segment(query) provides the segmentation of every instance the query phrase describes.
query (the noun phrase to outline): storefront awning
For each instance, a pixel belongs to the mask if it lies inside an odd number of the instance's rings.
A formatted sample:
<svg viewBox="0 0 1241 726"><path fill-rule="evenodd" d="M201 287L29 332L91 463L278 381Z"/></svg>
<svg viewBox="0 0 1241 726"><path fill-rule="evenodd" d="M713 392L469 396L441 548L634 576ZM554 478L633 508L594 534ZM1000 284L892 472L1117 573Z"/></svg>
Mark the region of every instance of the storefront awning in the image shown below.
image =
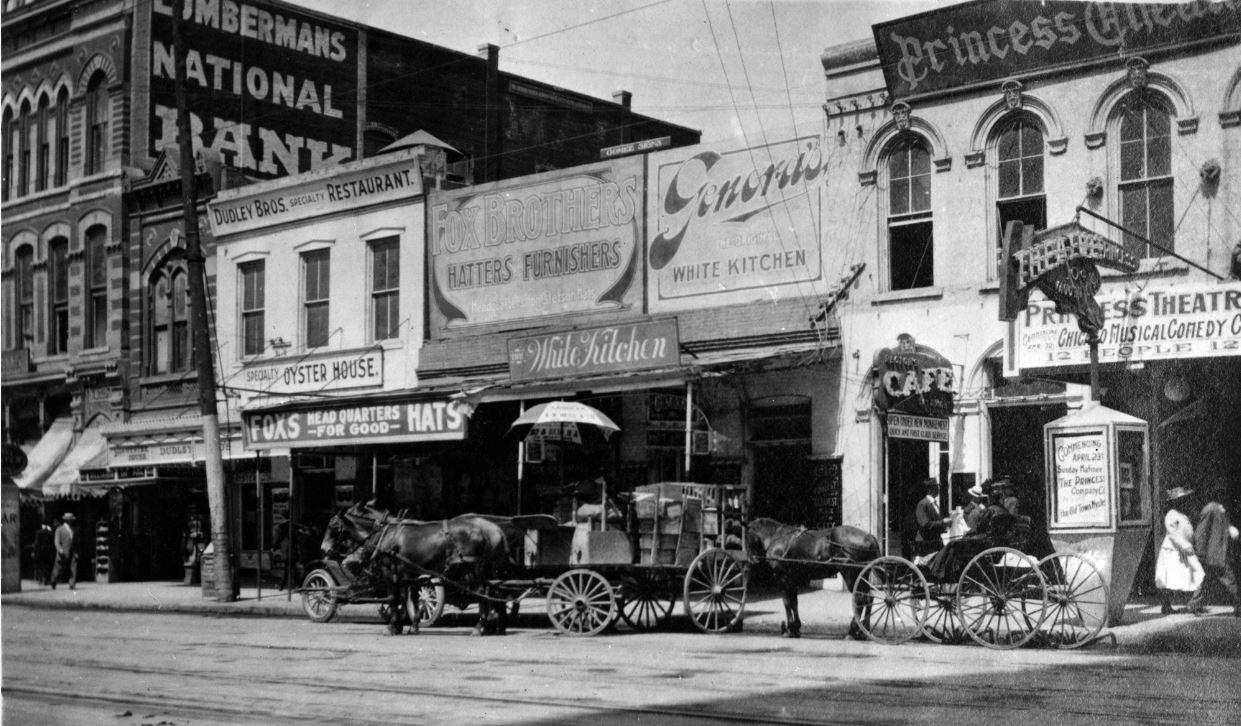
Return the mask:
<svg viewBox="0 0 1241 726"><path fill-rule="evenodd" d="M80 470L84 468L95 468L103 465L106 461L106 442L99 427L91 427L86 429L73 447L43 484L44 495L56 497L69 497L82 494L94 494L102 492L87 492L78 485L81 481Z"/></svg>
<svg viewBox="0 0 1241 726"><path fill-rule="evenodd" d="M22 474L14 478L19 488L26 492L37 492L48 477L62 461L72 445L73 437L73 420L69 417L57 418L36 444L27 453L28 464Z"/></svg>

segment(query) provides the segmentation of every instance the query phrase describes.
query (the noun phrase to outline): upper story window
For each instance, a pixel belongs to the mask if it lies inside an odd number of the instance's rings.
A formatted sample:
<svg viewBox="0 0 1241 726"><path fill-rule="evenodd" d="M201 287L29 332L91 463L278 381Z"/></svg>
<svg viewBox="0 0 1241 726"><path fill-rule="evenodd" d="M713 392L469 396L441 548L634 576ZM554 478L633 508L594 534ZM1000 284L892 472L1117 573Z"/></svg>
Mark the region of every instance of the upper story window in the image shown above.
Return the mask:
<svg viewBox="0 0 1241 726"><path fill-rule="evenodd" d="M1171 174L1171 112L1160 96L1150 91L1134 91L1119 104L1118 112L1120 167L1118 193L1122 225L1129 230L1168 249L1173 249L1174 226L1173 185ZM1162 256L1162 252L1135 236L1126 234L1124 240L1125 247L1139 258Z"/></svg>
<svg viewBox="0 0 1241 726"><path fill-rule="evenodd" d="M189 304L186 283L186 267L181 259L174 259L165 262L152 276L148 283L147 308L147 319L150 325L148 352L148 373L155 374L184 371L190 368L190 349L188 333L188 310Z"/></svg>
<svg viewBox="0 0 1241 726"><path fill-rule="evenodd" d="M1044 171L1044 135L1040 127L1027 117L1019 117L1002 126L996 138L997 194L996 206L998 227L996 240L1002 241L1004 229L1009 221L1021 221L1023 225L1037 230L1046 228L1046 207Z"/></svg>
<svg viewBox="0 0 1241 726"><path fill-rule="evenodd" d="M89 348L107 345L108 306L107 291L107 260L106 256L107 236L107 229L104 225L96 224L88 228L85 234L88 269L86 307L87 332L89 336L87 343Z"/></svg>
<svg viewBox="0 0 1241 726"><path fill-rule="evenodd" d="M54 184L61 187L67 183L67 176L69 156L69 123L68 119L69 103L69 97L68 90L62 88L58 95L55 110L55 135L56 139Z"/></svg>
<svg viewBox="0 0 1241 726"><path fill-rule="evenodd" d="M371 307L373 340L377 341L398 337L399 321L399 237L388 237L371 242L372 269L371 280Z"/></svg>
<svg viewBox="0 0 1241 726"><path fill-rule="evenodd" d="M35 147L36 151L35 168L35 191L42 191L47 189L49 181L52 130L51 126L53 118L50 109L50 102L47 96L43 96L39 102L36 119Z"/></svg>
<svg viewBox="0 0 1241 726"><path fill-rule="evenodd" d="M260 260L239 265L238 270L241 286L241 340L242 354L246 356L261 355L265 349L264 341L265 323L265 262Z"/></svg>
<svg viewBox="0 0 1241 726"><path fill-rule="evenodd" d="M931 167L929 150L921 138L911 134L904 134L888 149L886 166L888 189L887 202L889 290L905 290L932 286L934 259L933 230L931 210Z"/></svg>
<svg viewBox="0 0 1241 726"><path fill-rule="evenodd" d="M69 293L68 254L68 240L62 236L51 240L48 246L49 302L49 354L60 354L68 352L69 313L68 309Z"/></svg>
<svg viewBox="0 0 1241 726"><path fill-rule="evenodd" d="M15 252L15 294L17 306L17 313L15 321L15 348L30 348L34 338L34 310L33 249L32 245L24 245Z"/></svg>
<svg viewBox="0 0 1241 726"><path fill-rule="evenodd" d="M17 185L14 196L24 196L29 193L30 170L32 149L31 140L32 127L29 103L23 103L21 109L19 120L18 136L16 140L18 159Z"/></svg>
<svg viewBox="0 0 1241 726"><path fill-rule="evenodd" d="M5 110L3 118L3 143L4 147L3 172L3 178L0 190L4 201L9 200L11 196L16 196L14 187L15 181L17 151L18 147L18 123L11 110Z"/></svg>
<svg viewBox="0 0 1241 726"><path fill-rule="evenodd" d="M95 74L88 85L86 97L87 130L86 137L86 174L94 174L103 170L107 139L109 102L106 85L106 76L102 72Z"/></svg>
<svg viewBox="0 0 1241 726"><path fill-rule="evenodd" d="M309 349L327 345L329 334L330 250L324 249L302 253L303 279L303 318L305 347Z"/></svg>

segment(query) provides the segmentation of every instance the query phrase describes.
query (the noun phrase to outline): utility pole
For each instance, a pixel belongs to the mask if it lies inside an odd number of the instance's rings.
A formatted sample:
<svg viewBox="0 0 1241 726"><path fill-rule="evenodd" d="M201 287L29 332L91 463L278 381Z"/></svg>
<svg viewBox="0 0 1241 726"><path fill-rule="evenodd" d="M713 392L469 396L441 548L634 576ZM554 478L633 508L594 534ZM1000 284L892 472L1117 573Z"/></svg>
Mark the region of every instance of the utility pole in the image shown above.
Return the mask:
<svg viewBox="0 0 1241 726"><path fill-rule="evenodd" d="M195 162L191 133L186 84L186 50L183 31L184 0L174 0L172 18L175 93L177 113L177 131L182 189L182 218L186 247L188 285L192 318L192 342L196 368L203 433L205 466L214 558L216 600L222 602L234 599L227 497L222 459L219 446L220 439L213 358L209 331L205 283L205 260L199 234Z"/></svg>

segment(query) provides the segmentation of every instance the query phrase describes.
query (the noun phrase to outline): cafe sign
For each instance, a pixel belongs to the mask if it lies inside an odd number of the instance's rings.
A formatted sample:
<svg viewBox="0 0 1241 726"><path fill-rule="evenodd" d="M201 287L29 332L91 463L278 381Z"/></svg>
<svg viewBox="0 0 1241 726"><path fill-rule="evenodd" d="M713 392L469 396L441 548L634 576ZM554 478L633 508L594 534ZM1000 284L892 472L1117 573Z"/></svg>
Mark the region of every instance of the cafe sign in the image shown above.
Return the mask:
<svg viewBox="0 0 1241 726"><path fill-rule="evenodd" d="M887 87L895 99L999 81L1015 77L1028 78L1046 73L1138 55L1152 55L1179 46L1233 36L1241 30L1241 5L1235 0L1195 0L1173 3L1125 2L1083 2L1076 0L977 0L872 26Z"/></svg>
<svg viewBox="0 0 1241 726"><path fill-rule="evenodd" d="M270 394L312 393L345 389L382 386L384 365L382 348L359 353L337 354L323 358L284 360L268 360L246 365L240 373L241 387Z"/></svg>
<svg viewBox="0 0 1241 726"><path fill-rule="evenodd" d="M874 395L875 403L881 411L945 419L952 414L955 394L959 388L952 363L930 347L918 344L910 334L901 334L895 348L884 348L875 354L872 369L877 380Z"/></svg>
<svg viewBox="0 0 1241 726"><path fill-rule="evenodd" d="M523 381L614 372L624 372L676 366L680 360L678 329L676 318L579 329L569 331L509 339L508 344L510 378L514 381Z"/></svg>
<svg viewBox="0 0 1241 726"><path fill-rule="evenodd" d="M252 450L389 443L461 440L465 439L467 416L459 401L442 399L395 403L356 404L329 404L311 409L243 412L243 429L245 449Z"/></svg>

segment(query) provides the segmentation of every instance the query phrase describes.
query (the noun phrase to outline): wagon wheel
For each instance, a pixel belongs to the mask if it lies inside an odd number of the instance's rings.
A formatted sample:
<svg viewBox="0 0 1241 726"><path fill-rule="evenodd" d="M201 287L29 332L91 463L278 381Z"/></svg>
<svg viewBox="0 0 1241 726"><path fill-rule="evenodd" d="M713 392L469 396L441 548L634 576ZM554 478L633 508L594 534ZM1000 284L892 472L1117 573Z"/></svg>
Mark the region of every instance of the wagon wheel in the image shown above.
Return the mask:
<svg viewBox="0 0 1241 726"><path fill-rule="evenodd" d="M1056 553L1042 559L1038 564L1047 582L1047 614L1041 629L1050 646L1058 648L1076 648L1093 641L1105 625L1108 614L1109 597L1106 583L1099 569L1087 559L1075 553Z"/></svg>
<svg viewBox="0 0 1241 726"><path fill-rule="evenodd" d="M927 601L927 612L923 630L926 637L933 642L952 644L967 642L969 638L957 610L956 600L957 588L955 583L928 583L929 597Z"/></svg>
<svg viewBox="0 0 1241 726"><path fill-rule="evenodd" d="M967 633L975 642L994 649L1012 649L1024 645L1037 635L1046 613L1046 582L1035 559L1011 548L995 547L984 551L973 558L962 572L957 588L957 610Z"/></svg>
<svg viewBox="0 0 1241 726"><path fill-rule="evenodd" d="M619 599L620 617L633 629L639 631L651 630L657 627L669 617L675 604L676 596L669 588L666 579L652 572L641 570L625 576L621 581L619 591Z"/></svg>
<svg viewBox="0 0 1241 726"><path fill-rule="evenodd" d="M617 612L616 599L611 585L600 573L584 569L574 569L562 574L554 580L548 591L547 600L548 615L556 629L565 635L578 636L594 636L606 629L615 619Z"/></svg>
<svg viewBox="0 0 1241 726"><path fill-rule="evenodd" d="M926 579L912 562L896 556L888 556L875 559L863 569L854 585L853 594L853 618L858 627L871 639L888 644L900 644L922 633L927 615L927 605L930 595Z"/></svg>
<svg viewBox="0 0 1241 726"><path fill-rule="evenodd" d="M685 576L683 592L684 611L703 632L718 633L736 629L740 625L747 594L747 574L742 565L731 555L722 549L712 548L699 554L691 563Z"/></svg>
<svg viewBox="0 0 1241 726"><path fill-rule="evenodd" d="M337 585L332 575L326 569L315 569L308 573L303 581L301 595L303 609L311 621L319 623L324 623L333 619L337 614L339 602L335 589Z"/></svg>
<svg viewBox="0 0 1241 726"><path fill-rule="evenodd" d="M407 591L406 606L411 618L415 620L420 627L436 625L442 615L445 606L446 592L443 583L425 580L413 585L418 588L419 595L416 607L412 601L413 588ZM416 610L417 616L413 616Z"/></svg>

